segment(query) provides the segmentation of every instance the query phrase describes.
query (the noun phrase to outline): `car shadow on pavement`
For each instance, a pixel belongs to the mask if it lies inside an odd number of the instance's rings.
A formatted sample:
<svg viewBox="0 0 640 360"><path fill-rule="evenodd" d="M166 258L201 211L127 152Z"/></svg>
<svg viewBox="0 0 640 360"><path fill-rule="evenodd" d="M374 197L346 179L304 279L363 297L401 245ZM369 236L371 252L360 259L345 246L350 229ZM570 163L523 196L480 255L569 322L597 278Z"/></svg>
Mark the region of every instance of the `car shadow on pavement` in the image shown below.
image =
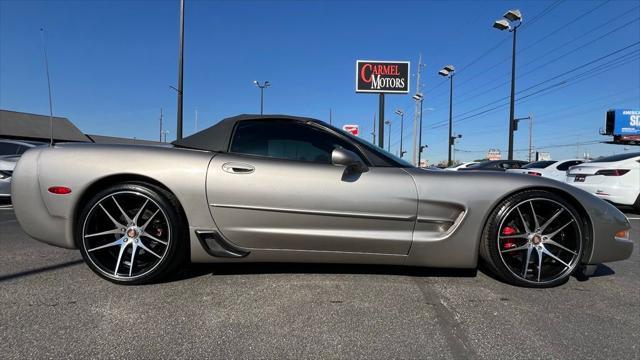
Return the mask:
<svg viewBox="0 0 640 360"><path fill-rule="evenodd" d="M53 265L23 271L9 274L5 275L0 275L0 282L2 282L18 278L24 277L41 273L46 272L52 271L84 263L82 259L78 260L75 260Z"/></svg>
<svg viewBox="0 0 640 360"><path fill-rule="evenodd" d="M179 281L207 275L251 275L274 274L346 274L389 275L424 277L475 277L478 269L451 269L385 265L336 264L294 263L226 263L224 264L192 264L186 267L173 276L169 278L164 282Z"/></svg>

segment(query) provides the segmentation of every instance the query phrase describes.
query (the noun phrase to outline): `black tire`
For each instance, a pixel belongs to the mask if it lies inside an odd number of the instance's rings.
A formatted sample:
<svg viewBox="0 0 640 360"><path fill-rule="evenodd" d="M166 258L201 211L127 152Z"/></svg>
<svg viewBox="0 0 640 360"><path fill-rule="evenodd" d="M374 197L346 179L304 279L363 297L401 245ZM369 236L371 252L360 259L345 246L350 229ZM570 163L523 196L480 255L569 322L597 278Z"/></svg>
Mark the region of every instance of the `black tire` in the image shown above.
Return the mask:
<svg viewBox="0 0 640 360"><path fill-rule="evenodd" d="M96 274L116 284L133 285L157 282L172 274L186 260L187 246L186 240L188 233L177 199L169 192L154 185L138 182L130 182L111 186L95 194L84 205L76 222L75 237L77 245L86 263Z"/></svg>
<svg viewBox="0 0 640 360"><path fill-rule="evenodd" d="M588 239L584 221L574 207L562 197L552 192L540 190L530 190L515 194L502 201L490 215L484 229L480 247L480 254L490 271L503 281L519 286L541 288L552 287L565 283L577 269ZM550 223L540 231L535 226L541 227L551 219Z"/></svg>

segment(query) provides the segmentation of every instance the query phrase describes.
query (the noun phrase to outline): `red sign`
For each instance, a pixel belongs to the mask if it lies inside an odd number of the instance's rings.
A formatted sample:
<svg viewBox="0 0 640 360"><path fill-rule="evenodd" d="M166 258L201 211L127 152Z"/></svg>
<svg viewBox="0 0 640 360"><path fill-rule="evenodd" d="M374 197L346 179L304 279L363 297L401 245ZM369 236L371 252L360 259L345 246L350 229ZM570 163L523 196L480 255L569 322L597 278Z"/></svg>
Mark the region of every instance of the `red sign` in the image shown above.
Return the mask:
<svg viewBox="0 0 640 360"><path fill-rule="evenodd" d="M355 136L359 136L359 125L344 125L343 128L343 130L348 132Z"/></svg>

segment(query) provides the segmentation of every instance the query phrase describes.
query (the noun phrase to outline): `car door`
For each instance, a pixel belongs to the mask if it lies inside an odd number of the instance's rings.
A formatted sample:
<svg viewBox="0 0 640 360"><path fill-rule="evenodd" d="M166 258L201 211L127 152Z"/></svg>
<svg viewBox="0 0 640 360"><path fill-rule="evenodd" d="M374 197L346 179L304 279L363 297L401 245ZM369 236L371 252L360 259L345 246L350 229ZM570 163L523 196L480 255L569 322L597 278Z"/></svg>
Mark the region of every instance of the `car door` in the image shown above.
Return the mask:
<svg viewBox="0 0 640 360"><path fill-rule="evenodd" d="M366 161L362 152L347 138L312 124L294 120L265 119L242 121L236 125L228 153L217 154L210 163L206 187L212 215L219 230L231 242L244 248L329 251L389 254L407 254L411 243L417 208L417 190L412 178L403 168L370 166L367 172L356 173L344 167L331 164L331 151L338 147L354 152Z"/></svg>

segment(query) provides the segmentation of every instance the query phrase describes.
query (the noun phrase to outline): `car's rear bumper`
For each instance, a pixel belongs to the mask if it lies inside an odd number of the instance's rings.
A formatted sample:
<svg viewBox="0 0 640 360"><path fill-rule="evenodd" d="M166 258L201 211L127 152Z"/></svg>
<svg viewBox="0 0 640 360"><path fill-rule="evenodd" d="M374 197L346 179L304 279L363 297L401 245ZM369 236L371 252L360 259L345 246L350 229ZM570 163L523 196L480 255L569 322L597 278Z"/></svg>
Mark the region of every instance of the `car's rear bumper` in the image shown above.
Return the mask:
<svg viewBox="0 0 640 360"><path fill-rule="evenodd" d="M624 205L633 205L638 195L637 191L635 192L631 189L624 187L612 186L604 184L592 184L584 183L568 182L568 183L584 190L602 199L615 204Z"/></svg>

